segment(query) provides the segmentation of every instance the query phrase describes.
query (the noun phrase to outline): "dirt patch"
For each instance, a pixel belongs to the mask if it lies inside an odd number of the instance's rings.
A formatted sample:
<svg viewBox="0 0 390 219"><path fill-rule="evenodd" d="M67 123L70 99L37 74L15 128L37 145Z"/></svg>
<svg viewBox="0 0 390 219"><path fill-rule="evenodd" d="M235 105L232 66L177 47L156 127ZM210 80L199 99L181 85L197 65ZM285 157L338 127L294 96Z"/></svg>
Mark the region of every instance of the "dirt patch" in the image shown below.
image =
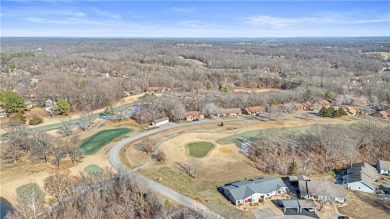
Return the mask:
<svg viewBox="0 0 390 219"><path fill-rule="evenodd" d="M231 149L227 148L219 148L219 151L223 153L230 153L233 151Z"/></svg>
<svg viewBox="0 0 390 219"><path fill-rule="evenodd" d="M194 197L193 200L195 200L197 202L201 203L202 201L203 200L199 197Z"/></svg>

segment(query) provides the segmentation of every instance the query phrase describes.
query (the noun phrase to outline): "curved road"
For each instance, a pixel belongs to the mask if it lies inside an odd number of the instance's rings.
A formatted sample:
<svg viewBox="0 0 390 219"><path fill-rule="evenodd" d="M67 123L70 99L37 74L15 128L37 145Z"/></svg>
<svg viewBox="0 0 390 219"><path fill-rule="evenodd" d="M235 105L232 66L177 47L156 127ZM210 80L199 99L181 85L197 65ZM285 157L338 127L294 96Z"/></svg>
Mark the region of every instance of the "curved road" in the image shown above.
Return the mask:
<svg viewBox="0 0 390 219"><path fill-rule="evenodd" d="M121 171L125 171L128 173L134 174L147 186L151 189L160 194L173 200L178 203L202 213L206 218L224 218L209 209L205 206L184 195L177 192L142 175L136 172L143 166L134 169L130 169L125 165L121 161L119 156L121 148L130 142L135 141L141 138L158 133L165 131L169 129L187 126L199 125L204 124L210 124L224 122L243 120L246 118L240 117L240 118L220 120L208 121L202 121L183 124L177 124L177 125L170 123L161 127L135 135L118 142L110 149L109 154L109 160L111 164L116 170Z"/></svg>

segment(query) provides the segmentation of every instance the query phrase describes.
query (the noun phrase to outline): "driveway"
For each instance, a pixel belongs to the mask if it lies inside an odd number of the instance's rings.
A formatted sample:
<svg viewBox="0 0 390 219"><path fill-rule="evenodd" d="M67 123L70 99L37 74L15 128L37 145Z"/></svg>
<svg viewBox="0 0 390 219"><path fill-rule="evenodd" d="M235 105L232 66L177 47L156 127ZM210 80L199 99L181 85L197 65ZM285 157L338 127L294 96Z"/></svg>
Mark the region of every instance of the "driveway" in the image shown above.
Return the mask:
<svg viewBox="0 0 390 219"><path fill-rule="evenodd" d="M135 141L141 138L165 131L174 128L188 126L207 124L220 123L222 120L212 121L203 121L181 124L176 124L170 123L166 125L160 126L159 128L140 133L134 136L129 137L116 143L109 151L109 160L111 165L117 170L126 172L130 174L135 174L139 180L140 180L147 186L154 191L187 207L195 210L202 213L206 218L224 218L209 209L205 206L188 197L173 190L142 175L136 171L140 169L144 166L152 163L149 161L140 167L134 169L130 169L125 165L121 161L119 156L121 148L122 148L127 144L131 142ZM246 119L243 116L238 118L230 119L225 119L222 121L226 122L244 120Z"/></svg>
<svg viewBox="0 0 390 219"><path fill-rule="evenodd" d="M265 208L263 209L259 209L251 210L251 212L256 219L266 219L276 216L274 212L269 208Z"/></svg>

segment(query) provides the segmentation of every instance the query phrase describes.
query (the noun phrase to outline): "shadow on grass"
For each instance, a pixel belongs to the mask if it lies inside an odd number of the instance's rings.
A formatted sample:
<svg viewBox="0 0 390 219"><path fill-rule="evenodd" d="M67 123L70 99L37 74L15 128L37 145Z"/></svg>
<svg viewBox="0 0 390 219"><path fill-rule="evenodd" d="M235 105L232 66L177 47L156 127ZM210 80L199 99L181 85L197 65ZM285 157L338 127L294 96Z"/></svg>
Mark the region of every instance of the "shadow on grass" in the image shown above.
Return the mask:
<svg viewBox="0 0 390 219"><path fill-rule="evenodd" d="M378 208L383 210L386 212L390 212L390 204L388 201L387 203L383 200L380 199L380 196L377 195L360 192L354 192L355 195L362 201L376 208Z"/></svg>

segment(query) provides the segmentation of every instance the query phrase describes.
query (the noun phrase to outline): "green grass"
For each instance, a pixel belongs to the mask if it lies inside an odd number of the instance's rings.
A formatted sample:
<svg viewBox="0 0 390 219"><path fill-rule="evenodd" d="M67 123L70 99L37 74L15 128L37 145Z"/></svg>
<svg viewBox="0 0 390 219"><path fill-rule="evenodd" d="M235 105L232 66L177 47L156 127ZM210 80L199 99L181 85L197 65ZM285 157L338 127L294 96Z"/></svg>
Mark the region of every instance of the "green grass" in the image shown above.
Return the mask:
<svg viewBox="0 0 390 219"><path fill-rule="evenodd" d="M84 171L88 174L93 175L98 175L102 174L104 170L99 166L95 164L91 164L93 165L90 165L86 167L85 167Z"/></svg>
<svg viewBox="0 0 390 219"><path fill-rule="evenodd" d="M210 151L214 148L214 144L213 144L209 142L195 142L187 145L188 151L189 149L189 154L194 157L202 157L206 156L209 152Z"/></svg>
<svg viewBox="0 0 390 219"><path fill-rule="evenodd" d="M94 153L98 151L107 144L113 140L123 135L131 132L133 130L126 128L116 128L118 129L103 130L88 138L79 146L83 149L84 149L86 154L89 155Z"/></svg>

